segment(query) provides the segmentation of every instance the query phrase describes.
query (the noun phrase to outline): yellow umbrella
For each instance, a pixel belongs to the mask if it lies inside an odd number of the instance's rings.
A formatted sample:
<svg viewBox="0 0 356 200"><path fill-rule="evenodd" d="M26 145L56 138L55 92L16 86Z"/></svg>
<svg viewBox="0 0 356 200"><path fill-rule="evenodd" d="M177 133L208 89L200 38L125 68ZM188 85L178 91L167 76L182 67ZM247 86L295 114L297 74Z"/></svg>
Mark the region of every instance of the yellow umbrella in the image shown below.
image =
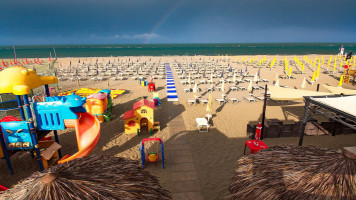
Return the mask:
<svg viewBox="0 0 356 200"><path fill-rule="evenodd" d="M343 76L345 75L342 75L340 76L339 87L342 87L343 80Z"/></svg>
<svg viewBox="0 0 356 200"><path fill-rule="evenodd" d="M319 66L316 73L316 79L320 78L319 77L320 69L320 64Z"/></svg>
<svg viewBox="0 0 356 200"><path fill-rule="evenodd" d="M292 74L292 65L289 69L288 76L291 76Z"/></svg>
<svg viewBox="0 0 356 200"><path fill-rule="evenodd" d="M301 71L304 72L305 64L303 62L302 69Z"/></svg>
<svg viewBox="0 0 356 200"><path fill-rule="evenodd" d="M316 75L316 71L314 71L313 74L312 78L312 82L315 82Z"/></svg>

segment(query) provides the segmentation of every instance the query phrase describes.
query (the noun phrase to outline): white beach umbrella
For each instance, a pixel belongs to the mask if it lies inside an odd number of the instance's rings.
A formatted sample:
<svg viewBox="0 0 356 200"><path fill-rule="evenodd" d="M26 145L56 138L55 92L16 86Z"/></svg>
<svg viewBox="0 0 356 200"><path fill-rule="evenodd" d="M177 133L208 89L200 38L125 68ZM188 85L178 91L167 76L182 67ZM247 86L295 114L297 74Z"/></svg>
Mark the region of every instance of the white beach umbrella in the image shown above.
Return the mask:
<svg viewBox="0 0 356 200"><path fill-rule="evenodd" d="M306 77L304 77L301 87L301 89L304 89L306 86Z"/></svg>
<svg viewBox="0 0 356 200"><path fill-rule="evenodd" d="M278 77L275 83L275 86L279 87L279 80Z"/></svg>
<svg viewBox="0 0 356 200"><path fill-rule="evenodd" d="M188 78L189 88L191 88L191 82L190 75L189 73Z"/></svg>
<svg viewBox="0 0 356 200"><path fill-rule="evenodd" d="M251 79L247 89L249 92L252 92L252 82Z"/></svg>
<svg viewBox="0 0 356 200"><path fill-rule="evenodd" d="M234 71L233 80L234 85L236 82L236 73Z"/></svg>
<svg viewBox="0 0 356 200"><path fill-rule="evenodd" d="M197 82L195 82L193 90L194 95L196 95L197 89Z"/></svg>
<svg viewBox="0 0 356 200"><path fill-rule="evenodd" d="M253 81L256 82L258 81L258 78L257 71L254 77Z"/></svg>
<svg viewBox="0 0 356 200"><path fill-rule="evenodd" d="M224 92L225 91L224 88L225 84L225 80L222 81L221 91Z"/></svg>
<svg viewBox="0 0 356 200"><path fill-rule="evenodd" d="M213 73L211 71L211 76L210 81L213 82Z"/></svg>

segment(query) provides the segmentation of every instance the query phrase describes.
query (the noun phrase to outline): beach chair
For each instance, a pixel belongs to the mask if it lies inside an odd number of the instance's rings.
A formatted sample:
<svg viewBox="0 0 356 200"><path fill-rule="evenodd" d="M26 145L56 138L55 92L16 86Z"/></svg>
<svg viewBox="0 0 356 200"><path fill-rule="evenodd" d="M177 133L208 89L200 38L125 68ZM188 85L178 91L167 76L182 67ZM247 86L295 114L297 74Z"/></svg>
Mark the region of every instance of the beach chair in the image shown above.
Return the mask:
<svg viewBox="0 0 356 200"><path fill-rule="evenodd" d="M203 106L208 103L208 99L199 99L199 102L202 103Z"/></svg>
<svg viewBox="0 0 356 200"><path fill-rule="evenodd" d="M210 125L208 124L208 120L205 118L196 118L197 127L200 133L201 132L208 132Z"/></svg>
<svg viewBox="0 0 356 200"><path fill-rule="evenodd" d="M255 96L253 97L259 100L262 101L264 100L264 96Z"/></svg>
<svg viewBox="0 0 356 200"><path fill-rule="evenodd" d="M232 87L229 87L231 91L237 91L239 89L235 86L230 86Z"/></svg>
<svg viewBox="0 0 356 200"><path fill-rule="evenodd" d="M239 90L247 90L247 88L243 86L238 87Z"/></svg>
<svg viewBox="0 0 356 200"><path fill-rule="evenodd" d="M214 91L214 87L211 87L207 88L208 93L210 90L211 92Z"/></svg>
<svg viewBox="0 0 356 200"><path fill-rule="evenodd" d="M217 91L221 91L222 89L222 87L215 87L219 90Z"/></svg>
<svg viewBox="0 0 356 200"><path fill-rule="evenodd" d="M234 102L238 103L239 101L237 98L231 97L227 99L230 100L231 103L235 103Z"/></svg>
<svg viewBox="0 0 356 200"><path fill-rule="evenodd" d="M220 105L227 102L224 98L218 98L215 100L219 102L219 106Z"/></svg>
<svg viewBox="0 0 356 200"><path fill-rule="evenodd" d="M187 102L190 107L192 104L196 105L197 104L197 100L195 99L188 99Z"/></svg>
<svg viewBox="0 0 356 200"><path fill-rule="evenodd" d="M185 92L183 93L191 92L191 88L186 88L182 90Z"/></svg>
<svg viewBox="0 0 356 200"><path fill-rule="evenodd" d="M253 102L251 101L256 102L255 98L251 97L242 97L249 102Z"/></svg>

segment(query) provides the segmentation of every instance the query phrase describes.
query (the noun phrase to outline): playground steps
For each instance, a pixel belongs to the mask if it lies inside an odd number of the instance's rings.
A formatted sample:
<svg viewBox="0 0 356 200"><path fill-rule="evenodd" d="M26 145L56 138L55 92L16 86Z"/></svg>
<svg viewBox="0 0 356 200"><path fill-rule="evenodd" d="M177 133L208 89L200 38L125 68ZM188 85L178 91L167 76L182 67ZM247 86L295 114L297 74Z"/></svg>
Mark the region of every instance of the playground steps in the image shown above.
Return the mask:
<svg viewBox="0 0 356 200"><path fill-rule="evenodd" d="M154 122L153 130L160 130L160 122Z"/></svg>
<svg viewBox="0 0 356 200"><path fill-rule="evenodd" d="M59 159L59 156L58 151L62 146L57 143L53 141L39 141L38 146L39 144L39 148L47 148L41 154L42 161L44 168L45 169L46 169L54 164L56 164Z"/></svg>

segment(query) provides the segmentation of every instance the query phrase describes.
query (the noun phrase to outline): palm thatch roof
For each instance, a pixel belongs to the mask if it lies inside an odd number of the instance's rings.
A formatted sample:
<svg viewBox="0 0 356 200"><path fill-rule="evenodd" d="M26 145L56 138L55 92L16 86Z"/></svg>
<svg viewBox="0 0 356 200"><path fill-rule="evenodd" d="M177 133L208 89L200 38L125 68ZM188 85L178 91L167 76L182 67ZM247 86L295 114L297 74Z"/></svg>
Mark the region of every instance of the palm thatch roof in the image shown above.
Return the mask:
<svg viewBox="0 0 356 200"><path fill-rule="evenodd" d="M238 167L235 171L229 190L232 194L230 199L324 199L356 199L356 161L335 151L312 146L300 146L285 145L281 146L275 146L255 154L243 157L238 160Z"/></svg>
<svg viewBox="0 0 356 200"><path fill-rule="evenodd" d="M43 199L50 200L56 200L63 199L67 200L72 199L80 200L85 199L93 200L102 199L160 199L164 200L171 199L169 193L159 185L157 178L142 169L137 161L130 160L122 158L100 155L93 155L79 159L76 159L72 161L54 166L43 172L36 172L30 176L5 192L0 197L1 200L23 199L30 200L39 200Z"/></svg>

